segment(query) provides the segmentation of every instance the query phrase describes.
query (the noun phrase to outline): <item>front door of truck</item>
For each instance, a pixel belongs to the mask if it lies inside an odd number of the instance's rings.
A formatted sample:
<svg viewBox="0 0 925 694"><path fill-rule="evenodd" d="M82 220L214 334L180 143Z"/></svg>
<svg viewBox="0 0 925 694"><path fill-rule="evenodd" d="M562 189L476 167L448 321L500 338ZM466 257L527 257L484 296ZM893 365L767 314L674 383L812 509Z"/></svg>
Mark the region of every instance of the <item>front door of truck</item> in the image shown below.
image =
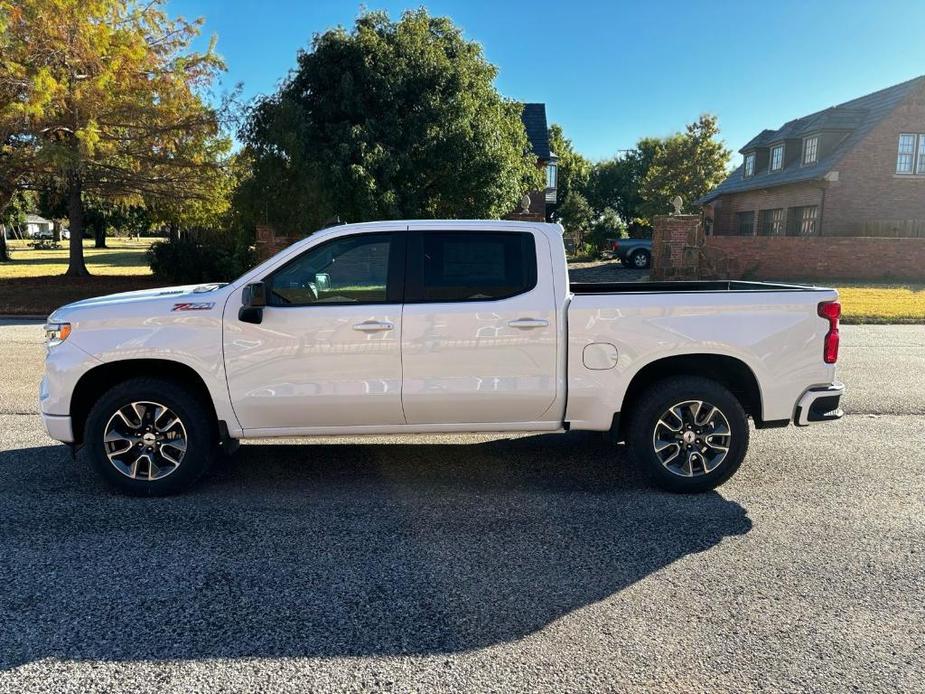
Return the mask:
<svg viewBox="0 0 925 694"><path fill-rule="evenodd" d="M404 239L399 231L342 235L316 245L264 278L268 304L258 325L238 320L239 293L231 297L224 322L224 353L229 390L234 412L246 430L404 424L401 397L401 299L404 264Z"/></svg>

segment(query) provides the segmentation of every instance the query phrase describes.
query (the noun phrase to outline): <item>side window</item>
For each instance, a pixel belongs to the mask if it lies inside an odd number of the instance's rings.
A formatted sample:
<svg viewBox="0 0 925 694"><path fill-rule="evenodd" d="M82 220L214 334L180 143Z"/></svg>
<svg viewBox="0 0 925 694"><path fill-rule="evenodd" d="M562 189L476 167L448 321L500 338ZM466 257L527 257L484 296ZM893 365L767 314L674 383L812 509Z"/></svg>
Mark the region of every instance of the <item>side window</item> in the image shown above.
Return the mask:
<svg viewBox="0 0 925 694"><path fill-rule="evenodd" d="M390 259L393 243L393 233L379 233L341 237L322 244L306 252L275 272L266 280L269 304L279 306L302 306L320 304L359 304L385 303L390 301L388 286Z"/></svg>
<svg viewBox="0 0 925 694"><path fill-rule="evenodd" d="M415 234L409 249L409 271L406 302L453 302L495 300L514 296L528 291L536 286L537 274L534 235L524 232L507 233L500 232L462 231L458 232L422 232Z"/></svg>

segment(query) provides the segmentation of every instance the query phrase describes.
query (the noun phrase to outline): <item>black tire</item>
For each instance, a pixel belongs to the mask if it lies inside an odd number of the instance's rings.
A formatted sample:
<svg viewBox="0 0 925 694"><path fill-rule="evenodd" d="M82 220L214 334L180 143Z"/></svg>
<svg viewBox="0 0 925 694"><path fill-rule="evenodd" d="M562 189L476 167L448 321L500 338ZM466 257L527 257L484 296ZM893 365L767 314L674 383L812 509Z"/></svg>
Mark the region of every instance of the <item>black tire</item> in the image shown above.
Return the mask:
<svg viewBox="0 0 925 694"><path fill-rule="evenodd" d="M627 266L632 269L644 269L649 268L651 259L649 251L642 249L631 252L628 258Z"/></svg>
<svg viewBox="0 0 925 694"><path fill-rule="evenodd" d="M217 427L208 405L182 385L171 381L149 378L136 378L119 383L106 392L93 406L88 416L84 434L85 448L96 471L109 484L124 493L137 496L164 496L180 492L190 487L206 473L214 460L217 443ZM157 403L166 406L181 422L186 447L178 465L158 479L133 478L120 471L116 464L110 461L104 441L108 425L120 409L131 406L133 402ZM179 456L179 451L171 449L172 456Z"/></svg>
<svg viewBox="0 0 925 694"><path fill-rule="evenodd" d="M728 389L716 382L702 377L683 376L656 383L643 393L632 406L627 424L626 440L631 458L657 486L672 492L693 493L711 490L728 480L739 468L747 452L749 433L747 416L740 402ZM724 421L716 417L703 427L683 423L682 419L669 419L668 425L679 424L678 444L671 443L662 454L667 457L673 453L675 445L681 460L664 463L655 449L661 432L671 432L661 420L675 404L700 401L716 407L728 425L730 434L728 439L717 433L716 438L729 449L713 469L706 470L713 461L706 460L709 455L721 455L711 448L706 456L697 452L700 442L715 438L709 431L717 431L717 421ZM683 437L688 430L700 432L696 441L685 444ZM691 476L683 476L685 464L690 465ZM683 414L689 414L692 410L680 409ZM692 420L696 425L696 414ZM681 466L680 471L673 466Z"/></svg>

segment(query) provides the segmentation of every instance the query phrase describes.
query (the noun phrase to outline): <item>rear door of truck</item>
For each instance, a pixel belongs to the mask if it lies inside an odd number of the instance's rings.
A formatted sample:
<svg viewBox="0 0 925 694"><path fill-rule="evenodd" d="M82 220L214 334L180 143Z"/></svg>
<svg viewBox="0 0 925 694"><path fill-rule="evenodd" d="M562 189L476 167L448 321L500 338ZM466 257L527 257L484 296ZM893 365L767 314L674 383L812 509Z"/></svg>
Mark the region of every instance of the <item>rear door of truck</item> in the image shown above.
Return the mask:
<svg viewBox="0 0 925 694"><path fill-rule="evenodd" d="M456 224L442 228L436 222L432 228L412 228L408 235L405 298L402 320L402 404L407 424L504 424L544 422L558 412L549 412L557 394L557 314L548 241L544 235L525 227L492 229L479 225L468 231Z"/></svg>

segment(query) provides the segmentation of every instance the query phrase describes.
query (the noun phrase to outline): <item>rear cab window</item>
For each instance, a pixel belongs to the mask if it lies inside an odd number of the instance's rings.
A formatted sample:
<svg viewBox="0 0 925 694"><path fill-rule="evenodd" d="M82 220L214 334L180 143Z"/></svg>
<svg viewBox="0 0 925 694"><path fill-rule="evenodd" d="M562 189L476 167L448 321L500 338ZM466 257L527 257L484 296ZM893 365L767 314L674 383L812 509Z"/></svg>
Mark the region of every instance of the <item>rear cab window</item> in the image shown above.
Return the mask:
<svg viewBox="0 0 925 694"><path fill-rule="evenodd" d="M405 303L490 301L508 298L531 291L537 285L537 267L534 235L528 232L459 231L416 231L410 233L405 293Z"/></svg>

